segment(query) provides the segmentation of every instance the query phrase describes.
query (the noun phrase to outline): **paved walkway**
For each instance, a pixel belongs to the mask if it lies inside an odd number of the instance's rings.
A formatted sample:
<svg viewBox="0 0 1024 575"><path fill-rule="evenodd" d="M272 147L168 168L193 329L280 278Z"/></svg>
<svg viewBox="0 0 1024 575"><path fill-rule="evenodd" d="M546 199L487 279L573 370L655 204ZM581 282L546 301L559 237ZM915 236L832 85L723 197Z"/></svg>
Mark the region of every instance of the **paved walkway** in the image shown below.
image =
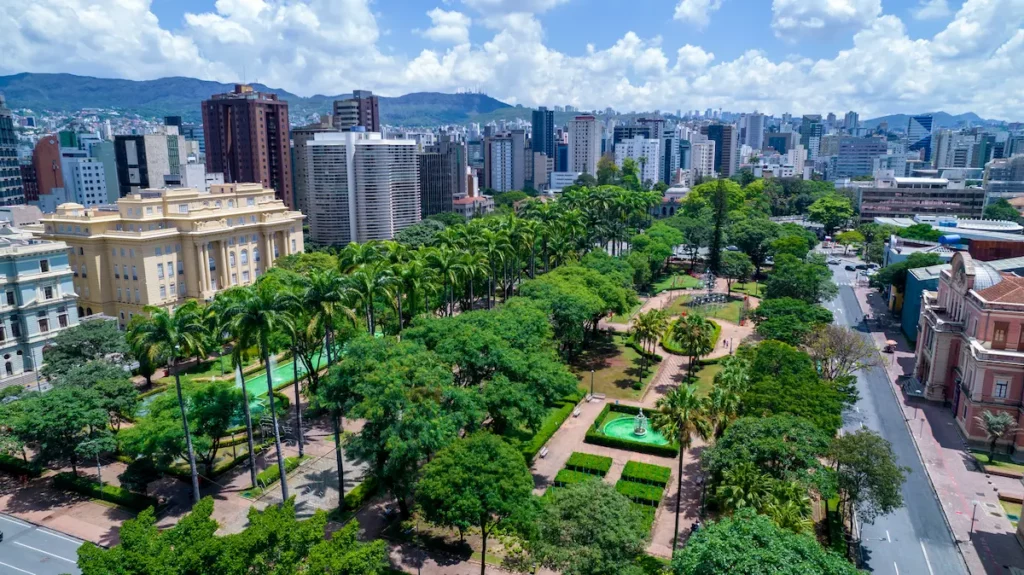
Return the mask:
<svg viewBox="0 0 1024 575"><path fill-rule="evenodd" d="M1010 565L1024 570L1024 552L1014 535L1014 528L1004 514L997 496L1000 491L1020 495L1024 488L1019 480L990 475L975 471L952 413L943 405L907 395L894 383L899 376L912 373L915 361L913 348L896 328L886 331L872 321L870 334L880 348L890 339L899 342L897 353L883 356L895 398L899 403L947 520L971 573L977 575L1005 574ZM880 295L866 287L854 289L862 309L876 318L884 317L888 313Z"/></svg>

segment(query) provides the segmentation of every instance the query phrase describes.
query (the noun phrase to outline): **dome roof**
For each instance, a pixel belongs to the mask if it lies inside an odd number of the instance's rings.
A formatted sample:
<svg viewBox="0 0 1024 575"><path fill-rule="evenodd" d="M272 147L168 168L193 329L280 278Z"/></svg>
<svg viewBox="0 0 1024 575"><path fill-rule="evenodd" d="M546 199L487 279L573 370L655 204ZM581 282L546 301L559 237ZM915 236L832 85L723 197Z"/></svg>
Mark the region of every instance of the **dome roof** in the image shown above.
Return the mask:
<svg viewBox="0 0 1024 575"><path fill-rule="evenodd" d="M974 268L975 276L973 290L980 291L1000 283L1003 279L1001 273L988 263L984 262L974 261Z"/></svg>

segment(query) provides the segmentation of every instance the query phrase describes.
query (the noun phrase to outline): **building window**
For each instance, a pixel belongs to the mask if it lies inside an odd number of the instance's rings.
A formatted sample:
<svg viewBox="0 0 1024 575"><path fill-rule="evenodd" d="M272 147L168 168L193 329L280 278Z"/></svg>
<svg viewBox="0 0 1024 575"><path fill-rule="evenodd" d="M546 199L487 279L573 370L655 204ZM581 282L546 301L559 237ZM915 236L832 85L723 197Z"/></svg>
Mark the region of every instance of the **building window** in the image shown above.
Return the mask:
<svg viewBox="0 0 1024 575"><path fill-rule="evenodd" d="M47 333L49 330L49 326L48 319L45 312L39 312L37 315L39 330L40 333Z"/></svg>
<svg viewBox="0 0 1024 575"><path fill-rule="evenodd" d="M256 262L260 262L260 253L258 248L254 248L253 251L253 260Z"/></svg>
<svg viewBox="0 0 1024 575"><path fill-rule="evenodd" d="M231 284L233 285L237 285L237 273L232 273L231 276Z"/></svg>
<svg viewBox="0 0 1024 575"><path fill-rule="evenodd" d="M11 329L13 337L17 338L21 338L20 320L18 316L11 316Z"/></svg>
<svg viewBox="0 0 1024 575"><path fill-rule="evenodd" d="M40 271L43 273L49 272L50 268L50 265L48 260L40 260Z"/></svg>
<svg viewBox="0 0 1024 575"><path fill-rule="evenodd" d="M79 247L78 250L79 255L84 255L84 249L83 247Z"/></svg>
<svg viewBox="0 0 1024 575"><path fill-rule="evenodd" d="M132 279L134 280L138 280L137 272L137 268L134 264L132 267Z"/></svg>
<svg viewBox="0 0 1024 575"><path fill-rule="evenodd" d="M247 265L248 263L248 251L243 249L240 253L240 260L242 265Z"/></svg>
<svg viewBox="0 0 1024 575"><path fill-rule="evenodd" d="M291 250L294 254L297 248L297 243L295 239L291 239Z"/></svg>
<svg viewBox="0 0 1024 575"><path fill-rule="evenodd" d="M6 300L7 304L12 306L15 305L15 292L13 291L7 291L6 294Z"/></svg>
<svg viewBox="0 0 1024 575"><path fill-rule="evenodd" d="M117 298L119 302L122 298L122 288L118 287L117 290Z"/></svg>
<svg viewBox="0 0 1024 575"><path fill-rule="evenodd" d="M54 295L54 288L51 286L47 286L43 288L44 299L48 300L53 299Z"/></svg>
<svg viewBox="0 0 1024 575"><path fill-rule="evenodd" d="M166 299L167 295L167 293L166 286L162 285L160 286L159 287L159 292L160 298L161 300Z"/></svg>
<svg viewBox="0 0 1024 575"><path fill-rule="evenodd" d="M68 326L68 317L66 313L58 315L58 322L59 326L61 329L69 327Z"/></svg>
<svg viewBox="0 0 1024 575"><path fill-rule="evenodd" d="M235 253L230 251L229 256L229 265L230 267L234 267L236 266L236 262Z"/></svg>
<svg viewBox="0 0 1024 575"><path fill-rule="evenodd" d="M140 303L141 299L140 296L140 292L138 288L135 288L134 292L135 298L135 303Z"/></svg>
<svg viewBox="0 0 1024 575"><path fill-rule="evenodd" d="M994 392L996 398L1006 398L1008 389L1009 381L1005 379L995 379L995 385Z"/></svg>
<svg viewBox="0 0 1024 575"><path fill-rule="evenodd" d="M250 280L250 271L246 270L242 272L242 276L243 284L247 284Z"/></svg>
<svg viewBox="0 0 1024 575"><path fill-rule="evenodd" d="M255 198L251 197L250 197L248 198L247 199L247 206L254 206L255 204Z"/></svg>
<svg viewBox="0 0 1024 575"><path fill-rule="evenodd" d="M162 263L158 263L160 264L157 264L157 275L158 279L164 279L164 266Z"/></svg>
<svg viewBox="0 0 1024 575"><path fill-rule="evenodd" d="M158 246L155 249L155 255L160 256L164 255L163 254L163 250L162 247Z"/></svg>
<svg viewBox="0 0 1024 575"><path fill-rule="evenodd" d="M186 204L180 204L179 203L178 208L179 213L183 213L184 214L188 213L188 205Z"/></svg>
<svg viewBox="0 0 1024 575"><path fill-rule="evenodd" d="M172 295L177 293L176 286L176 284L172 283L170 285L170 292Z"/></svg>
<svg viewBox="0 0 1024 575"><path fill-rule="evenodd" d="M183 275L184 271L183 270L183 262L178 260L177 265L177 272L179 275Z"/></svg>
<svg viewBox="0 0 1024 575"><path fill-rule="evenodd" d="M84 264L80 266L80 269L81 277L85 278L88 277L87 274L87 269L85 265Z"/></svg>
<svg viewBox="0 0 1024 575"><path fill-rule="evenodd" d="M1000 349L998 350L1006 349L1008 327L1009 327L1008 322L997 322L994 323L993 339L991 349Z"/></svg>
<svg viewBox="0 0 1024 575"><path fill-rule="evenodd" d="M134 259L135 255L134 250L135 249L131 248L129 250L129 257L133 259Z"/></svg>
<svg viewBox="0 0 1024 575"><path fill-rule="evenodd" d="M181 283L178 287L178 292L180 295L184 295L185 293L186 284L185 283Z"/></svg>
<svg viewBox="0 0 1024 575"><path fill-rule="evenodd" d="M114 264L113 266L115 279L120 279L119 267L118 264Z"/></svg>

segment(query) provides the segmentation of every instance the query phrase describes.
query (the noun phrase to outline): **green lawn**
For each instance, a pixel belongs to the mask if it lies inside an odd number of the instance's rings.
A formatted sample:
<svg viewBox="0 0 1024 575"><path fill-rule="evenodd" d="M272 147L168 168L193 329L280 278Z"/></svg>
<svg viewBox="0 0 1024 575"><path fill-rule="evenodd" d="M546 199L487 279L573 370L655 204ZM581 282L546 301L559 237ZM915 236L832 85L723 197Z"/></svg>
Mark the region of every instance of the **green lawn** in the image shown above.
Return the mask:
<svg viewBox="0 0 1024 575"><path fill-rule="evenodd" d="M755 297L762 297L765 289L765 283L755 282L741 283L737 282L732 285L732 291L746 294Z"/></svg>
<svg viewBox="0 0 1024 575"><path fill-rule="evenodd" d="M652 286L652 293L655 294L671 289L696 289L703 285L703 281L683 273L677 273L675 274L666 276L655 282Z"/></svg>
<svg viewBox="0 0 1024 575"><path fill-rule="evenodd" d="M722 370L722 366L719 364L712 364L701 368L697 373L697 391L700 396L706 396L711 390L714 384L715 376Z"/></svg>
<svg viewBox="0 0 1024 575"><path fill-rule="evenodd" d="M639 302L624 314L616 314L609 320L611 323L622 324L626 324L638 313L644 302Z"/></svg>
<svg viewBox="0 0 1024 575"><path fill-rule="evenodd" d="M619 334L610 337L606 335L583 351L572 364L573 371L581 377L580 386L590 391L591 370L594 370L594 393L605 393L609 399L638 399L642 394L643 390L653 377L658 364L650 360L640 389L635 389L642 363L641 355L636 350L624 344L626 336Z"/></svg>
<svg viewBox="0 0 1024 575"><path fill-rule="evenodd" d="M971 452L980 464L987 465L1021 473L1024 473L1024 465L1012 462L1007 456L997 454L994 461L990 461L990 457L988 453L973 451Z"/></svg>
<svg viewBox="0 0 1024 575"><path fill-rule="evenodd" d="M230 356L223 356L223 357L208 361L204 361L192 366L180 374L183 383L190 382L196 382L205 383L210 382L213 378L228 379L233 378L233 370ZM175 379L171 376L155 380L155 383L173 383ZM260 360L255 360L248 365L250 366Z"/></svg>
<svg viewBox="0 0 1024 575"><path fill-rule="evenodd" d="M1020 519L1022 511L1022 504L1008 501L1000 498L1000 502L1012 525L1016 527Z"/></svg>
<svg viewBox="0 0 1024 575"><path fill-rule="evenodd" d="M709 304L697 307L690 307L685 304L693 297L689 295L684 295L676 298L667 309L670 315L674 317L680 315L685 312L690 313L696 312L708 318L712 318L721 319L735 324L739 324L739 319L743 309L743 301L730 301L723 304Z"/></svg>

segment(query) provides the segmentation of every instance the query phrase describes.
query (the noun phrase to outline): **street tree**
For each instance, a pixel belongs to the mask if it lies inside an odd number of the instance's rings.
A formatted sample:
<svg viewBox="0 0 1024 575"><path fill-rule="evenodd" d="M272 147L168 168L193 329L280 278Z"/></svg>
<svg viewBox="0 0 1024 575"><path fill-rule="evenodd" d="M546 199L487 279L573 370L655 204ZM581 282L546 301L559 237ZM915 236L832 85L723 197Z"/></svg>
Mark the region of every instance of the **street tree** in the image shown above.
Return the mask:
<svg viewBox="0 0 1024 575"><path fill-rule="evenodd" d="M983 217L986 219L1011 221L1012 222L1017 222L1021 219L1020 212L1014 207L1003 197L987 205L984 210Z"/></svg>
<svg viewBox="0 0 1024 575"><path fill-rule="evenodd" d="M779 225L764 217L738 219L733 222L729 230L729 241L747 255L754 266L755 274L758 274L772 250L772 242L778 238L779 230ZM720 274L725 275L723 269Z"/></svg>
<svg viewBox="0 0 1024 575"><path fill-rule="evenodd" d="M816 304L811 304L799 299L787 297L762 300L758 307L752 311L751 317L756 324L757 333L765 339L772 339L784 342L794 346L801 345L810 332L818 326L831 324L833 320L833 315L828 309Z"/></svg>
<svg viewBox="0 0 1024 575"><path fill-rule="evenodd" d="M1000 440L1007 436L1013 436L1020 430L1014 417L1008 412L993 412L990 410L985 410L980 415L975 417L976 421L985 432L989 443L989 451L990 457L994 456L996 445Z"/></svg>
<svg viewBox="0 0 1024 575"><path fill-rule="evenodd" d="M106 358L122 365L130 364L131 354L123 332L119 330L117 322L102 320L86 320L73 327L60 331L51 343L44 348L42 375L50 379L58 378L72 369L91 361Z"/></svg>
<svg viewBox="0 0 1024 575"><path fill-rule="evenodd" d="M726 278L728 293L731 294L731 288L734 282L746 282L755 272L755 267L750 258L745 254L741 252L735 252L727 251L722 254L722 258L720 275Z"/></svg>
<svg viewBox="0 0 1024 575"><path fill-rule="evenodd" d="M814 304L829 300L838 293L838 288L832 280L832 273L823 259L812 255L805 261L801 261L790 255L782 255L775 260L775 265L767 280L765 294L768 299L790 297L803 300L809 303Z"/></svg>
<svg viewBox="0 0 1024 575"><path fill-rule="evenodd" d="M35 448L40 463L67 460L76 474L80 456L79 447L98 433L106 430L109 421L107 413L101 405L99 396L95 391L75 386L59 386L46 393L34 395L18 402L24 402L17 413L13 428L18 437Z"/></svg>
<svg viewBox="0 0 1024 575"><path fill-rule="evenodd" d="M832 235L838 229L847 224L853 214L853 209L849 198L833 193L820 198L808 207L808 220L824 225L826 235Z"/></svg>
<svg viewBox="0 0 1024 575"><path fill-rule="evenodd" d="M862 429L833 439L829 456L833 464L845 517L855 511L860 520L871 524L878 515L885 515L903 506L902 487L910 469L898 464L890 443L872 430Z"/></svg>
<svg viewBox="0 0 1024 575"><path fill-rule="evenodd" d="M132 420L141 402L136 389L130 378L130 374L121 365L102 360L94 360L73 368L57 380L59 386L73 386L95 391L98 395L101 407L109 414L110 422L114 429L119 431L122 424Z"/></svg>
<svg viewBox="0 0 1024 575"><path fill-rule="evenodd" d="M805 348L819 367L819 372L824 380L831 382L854 375L856 372L878 366L881 362L878 349L858 332L840 325L823 323L814 328L805 340Z"/></svg>
<svg viewBox="0 0 1024 575"><path fill-rule="evenodd" d="M844 253L848 253L849 249L851 246L864 244L865 240L863 234L856 230L850 230L838 234L835 239L837 243L845 247Z"/></svg>
<svg viewBox="0 0 1024 575"><path fill-rule="evenodd" d="M423 467L416 489L416 497L427 519L436 524L457 528L461 533L471 527L479 528L481 536L481 575L486 572L487 545L488 537L503 521L530 503L534 484L532 475L520 452L497 436L484 432L451 443Z"/></svg>

